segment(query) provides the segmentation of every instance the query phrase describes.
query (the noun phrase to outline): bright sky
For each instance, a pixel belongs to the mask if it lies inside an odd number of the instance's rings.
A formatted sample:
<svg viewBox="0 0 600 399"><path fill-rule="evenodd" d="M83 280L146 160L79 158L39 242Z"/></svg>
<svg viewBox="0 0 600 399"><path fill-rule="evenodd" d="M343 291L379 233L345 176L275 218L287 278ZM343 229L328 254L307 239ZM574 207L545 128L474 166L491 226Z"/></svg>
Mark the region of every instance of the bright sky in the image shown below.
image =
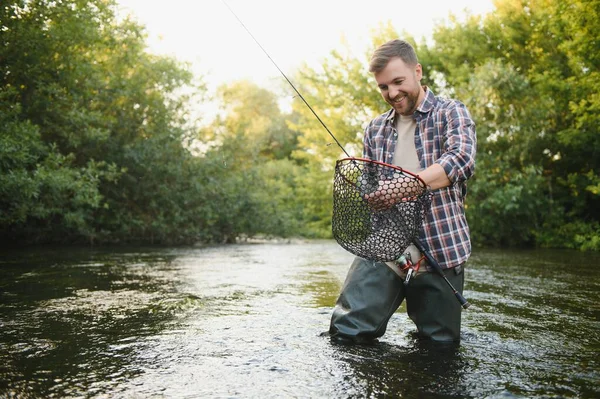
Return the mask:
<svg viewBox="0 0 600 399"><path fill-rule="evenodd" d="M391 21L399 32L406 31L419 40L424 36L429 37L436 24L447 19L450 13L462 17L467 9L473 14L487 13L494 9L492 0L372 0L366 1L344 0L224 0L288 77L304 61L315 66L334 49L342 49L341 40L344 36L356 57L366 59L365 50L373 29L381 22ZM275 87L280 85L282 77L275 67L221 0L118 0L124 11L132 13L138 21L147 28L149 49L155 53L174 56L180 60L190 62L194 71L204 76L211 90L218 85L240 79L248 78L265 87Z"/></svg>

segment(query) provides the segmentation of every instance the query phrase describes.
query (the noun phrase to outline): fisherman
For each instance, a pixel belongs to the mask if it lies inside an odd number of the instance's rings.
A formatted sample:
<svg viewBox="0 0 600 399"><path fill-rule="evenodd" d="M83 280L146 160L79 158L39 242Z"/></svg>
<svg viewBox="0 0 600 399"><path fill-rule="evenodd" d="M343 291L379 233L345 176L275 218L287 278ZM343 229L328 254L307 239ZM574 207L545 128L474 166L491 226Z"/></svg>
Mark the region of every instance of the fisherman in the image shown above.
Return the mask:
<svg viewBox="0 0 600 399"><path fill-rule="evenodd" d="M369 71L373 73L382 97L392 108L369 122L365 130L363 142L363 158L398 166L419 176L432 192L432 203L418 237L441 267L448 281L462 294L465 264L471 253L470 235L465 215L464 200L466 193L466 181L474 174L476 147L475 125L465 105L456 100L436 96L431 89L421 84L423 71L413 47L404 40L391 40L376 49L371 58ZM432 272L432 267L423 260L418 273L405 285L406 274L395 262L383 263L356 257L350 268L332 315L329 333L333 340L348 343L366 343L383 336L391 317L405 299L408 316L416 324L418 338L444 342L456 342L460 341L461 306L441 276ZM368 196L369 202L375 208L389 207L403 196L391 199L380 190ZM423 255L412 244L407 250L407 257L415 262Z"/></svg>

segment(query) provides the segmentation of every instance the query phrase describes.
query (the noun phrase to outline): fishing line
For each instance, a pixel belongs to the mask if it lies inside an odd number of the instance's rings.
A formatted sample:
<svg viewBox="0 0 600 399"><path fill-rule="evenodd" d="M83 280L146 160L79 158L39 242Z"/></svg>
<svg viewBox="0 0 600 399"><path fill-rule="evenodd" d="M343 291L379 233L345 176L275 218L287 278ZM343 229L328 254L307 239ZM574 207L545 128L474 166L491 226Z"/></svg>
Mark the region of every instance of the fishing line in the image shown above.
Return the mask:
<svg viewBox="0 0 600 399"><path fill-rule="evenodd" d="M222 2L274 65L348 158L337 160L334 179L334 196L332 225L334 237L340 245L352 253L367 259L383 261L396 261L402 256L407 246L413 242L425 256L429 264L445 281L451 289L463 308L467 309L470 305L462 295L452 285L446 277L442 268L429 253L421 242L416 238L417 230L422 223L431 200L429 190L420 177L398 167L366 159L352 158L298 90L265 49L225 1ZM365 200L364 194L377 190L377 183L371 184L369 176L375 176L375 182L389 181L386 195L391 198L411 185L417 192L410 198L398 202L388 210L375 209Z"/></svg>
<svg viewBox="0 0 600 399"><path fill-rule="evenodd" d="M297 89L295 86L272 58L269 54L246 26L243 22L232 9L224 0L221 1L238 21L241 25L278 70L285 79L312 113L326 130L336 143L341 149L347 157L351 157L326 125L321 119L311 106Z"/></svg>

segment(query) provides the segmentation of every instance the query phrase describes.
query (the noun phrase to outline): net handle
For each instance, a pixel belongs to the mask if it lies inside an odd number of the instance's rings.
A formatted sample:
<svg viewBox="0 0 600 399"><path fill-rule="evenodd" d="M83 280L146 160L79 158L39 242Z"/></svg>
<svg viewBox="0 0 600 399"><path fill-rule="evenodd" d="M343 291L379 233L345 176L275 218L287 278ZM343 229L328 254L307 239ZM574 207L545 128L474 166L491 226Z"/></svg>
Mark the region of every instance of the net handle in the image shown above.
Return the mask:
<svg viewBox="0 0 600 399"><path fill-rule="evenodd" d="M378 161L365 158L351 157L346 157L348 158L343 158L336 161L336 164L339 164L345 161L349 161L353 162L358 161L366 163L369 163L382 166L387 167L398 170L401 173L403 173L413 177L420 181L424 188L427 188L427 185L423 179L419 175L406 170L401 167L394 165Z"/></svg>

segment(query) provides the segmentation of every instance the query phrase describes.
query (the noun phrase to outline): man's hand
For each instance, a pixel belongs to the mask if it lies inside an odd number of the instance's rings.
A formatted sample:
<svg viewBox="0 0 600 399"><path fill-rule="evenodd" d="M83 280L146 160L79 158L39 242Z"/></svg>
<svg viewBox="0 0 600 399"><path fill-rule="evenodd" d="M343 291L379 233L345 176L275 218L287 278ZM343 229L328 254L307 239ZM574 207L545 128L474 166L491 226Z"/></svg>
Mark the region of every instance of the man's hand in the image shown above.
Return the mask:
<svg viewBox="0 0 600 399"><path fill-rule="evenodd" d="M390 179L392 180L380 181L376 190L364 196L374 211L380 211L388 209L398 202L413 200L423 192L424 188L414 182L407 181L406 179ZM442 166L438 164L434 164L419 173L419 176L427 186L430 191L449 186L451 183L446 174Z"/></svg>
<svg viewBox="0 0 600 399"><path fill-rule="evenodd" d="M365 195L364 197L374 211L382 211L388 209L398 202L412 200L423 191L423 187L418 187L413 184L407 184L407 180L397 179L391 179L393 180L380 181L378 184L378 188L373 192Z"/></svg>

